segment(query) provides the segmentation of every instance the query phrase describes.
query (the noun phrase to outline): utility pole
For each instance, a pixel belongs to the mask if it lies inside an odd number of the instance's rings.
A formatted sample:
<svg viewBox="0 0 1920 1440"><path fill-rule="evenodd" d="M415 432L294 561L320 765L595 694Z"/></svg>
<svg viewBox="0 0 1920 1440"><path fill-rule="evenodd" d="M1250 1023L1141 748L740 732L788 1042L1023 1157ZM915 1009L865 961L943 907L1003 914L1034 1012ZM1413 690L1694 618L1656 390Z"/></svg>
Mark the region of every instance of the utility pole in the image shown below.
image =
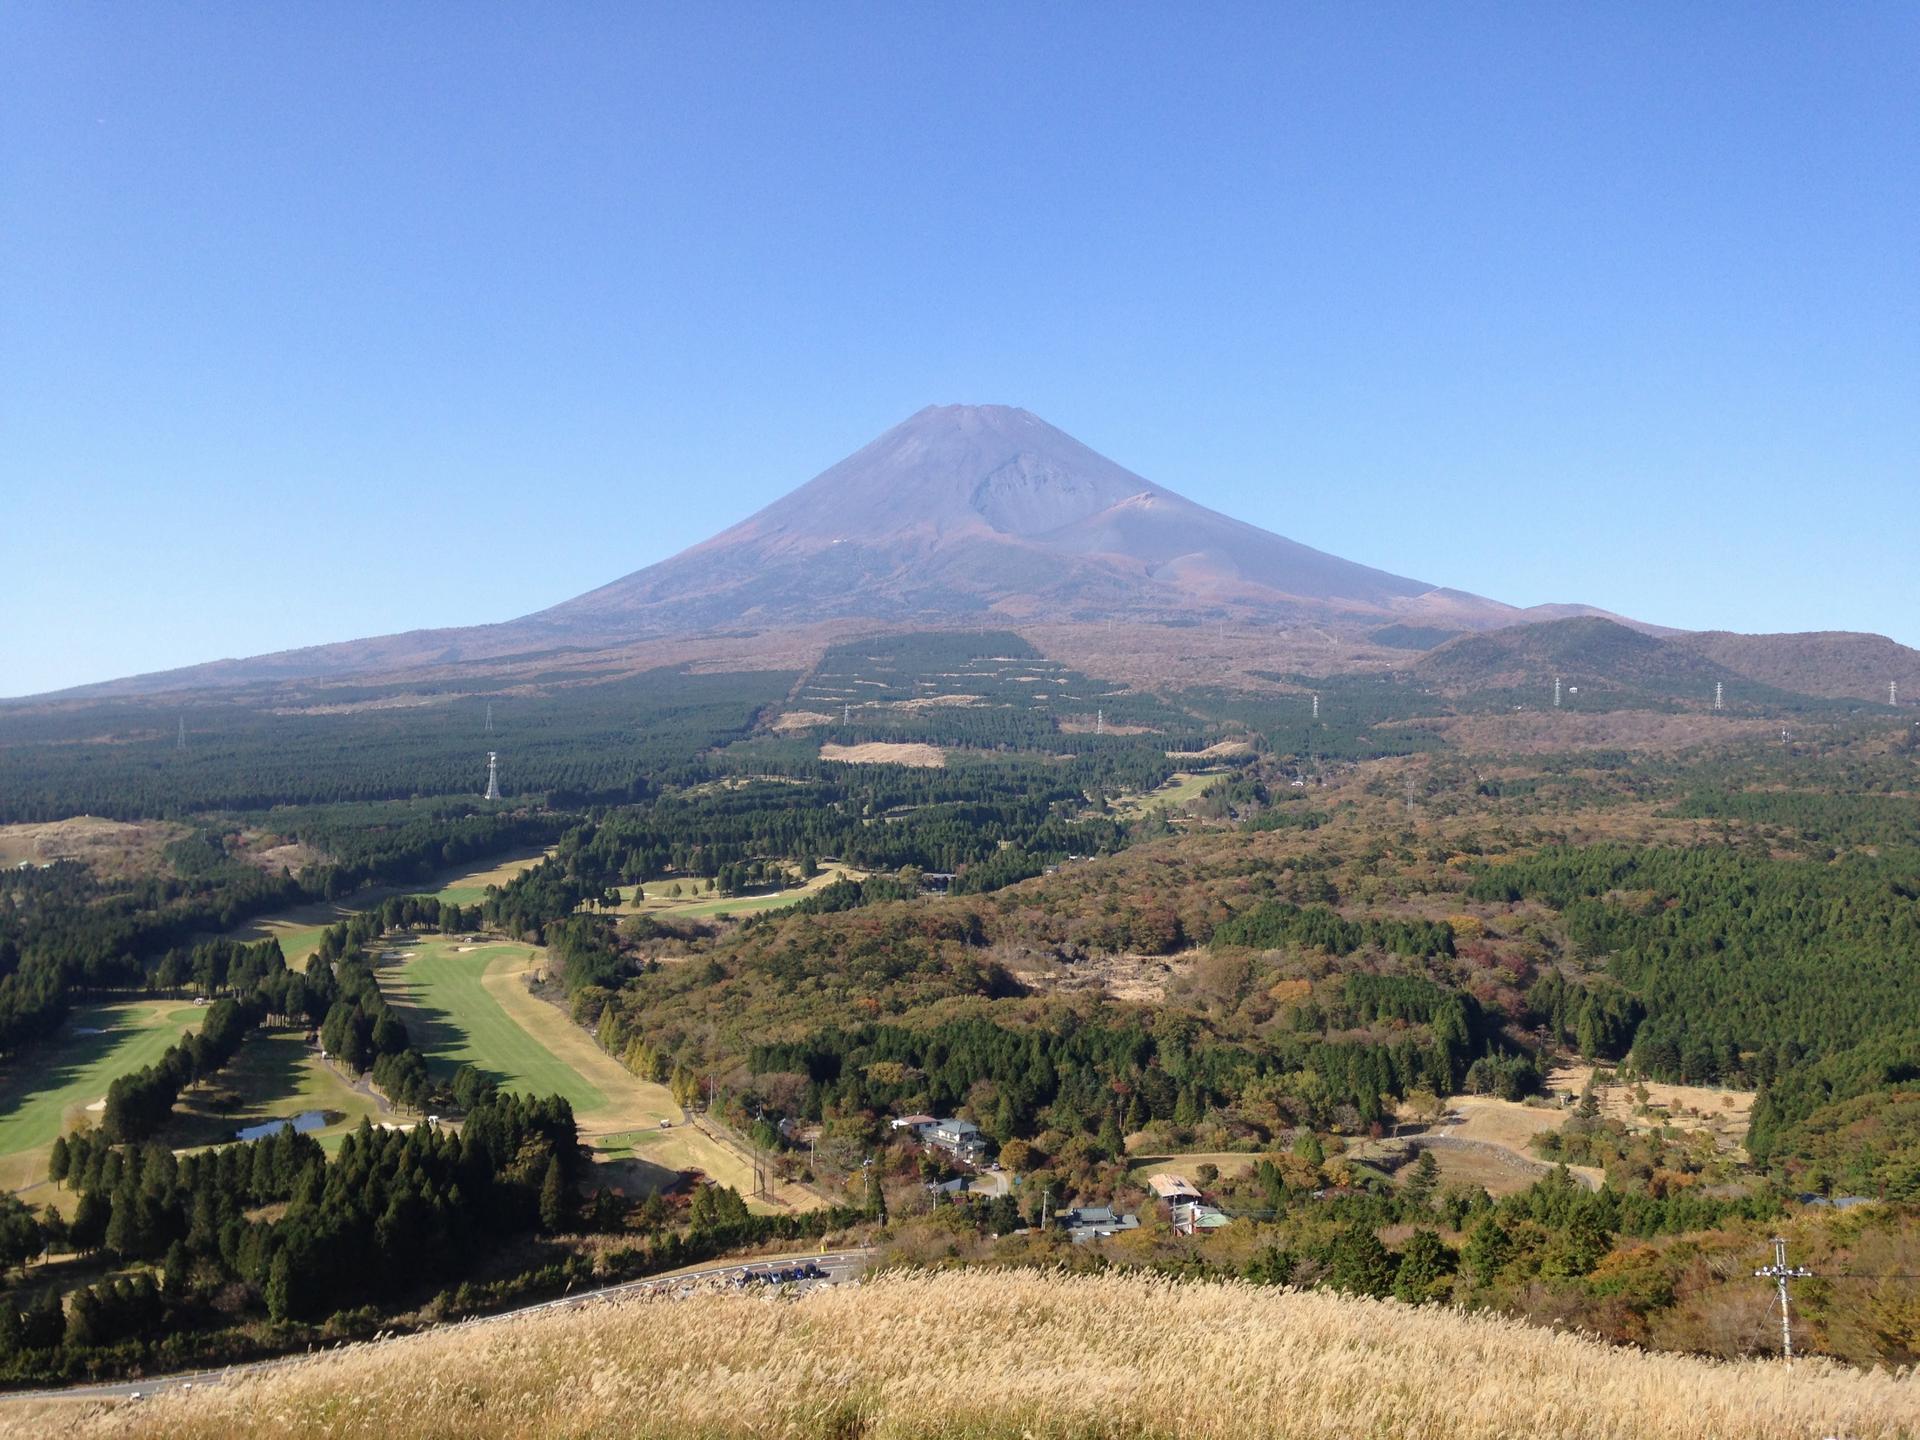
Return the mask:
<svg viewBox="0 0 1920 1440"><path fill-rule="evenodd" d="M1754 1271L1756 1278L1769 1278L1776 1281L1781 1315L1782 1357L1789 1365L1793 1359L1790 1316L1789 1281L1793 1279L1810 1278L1813 1272L1806 1268L1789 1266L1787 1262L1787 1239L1776 1236L1771 1242L1774 1249L1774 1263Z"/></svg>

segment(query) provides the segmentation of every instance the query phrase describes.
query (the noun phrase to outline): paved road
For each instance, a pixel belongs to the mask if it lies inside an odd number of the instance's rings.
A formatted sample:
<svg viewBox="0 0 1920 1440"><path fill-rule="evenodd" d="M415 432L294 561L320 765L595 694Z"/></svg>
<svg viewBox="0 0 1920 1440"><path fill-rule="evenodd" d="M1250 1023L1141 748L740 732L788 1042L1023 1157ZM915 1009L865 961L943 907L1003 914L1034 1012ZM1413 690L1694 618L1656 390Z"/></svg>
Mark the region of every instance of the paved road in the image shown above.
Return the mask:
<svg viewBox="0 0 1920 1440"><path fill-rule="evenodd" d="M580 1308L641 1294L686 1295L694 1294L702 1282L725 1281L747 1276L740 1284L766 1284L768 1275L794 1266L810 1264L825 1272L823 1276L794 1283L797 1290L858 1280L872 1252L863 1248L823 1254L791 1253L629 1281L411 1333L493 1323L548 1311ZM164 1391L218 1385L235 1376L265 1372L311 1358L311 1351L227 1367L116 1382L0 1394L0 1402L57 1399L139 1399ZM335 1353L393 1342L403 1335L386 1335L317 1353Z"/></svg>

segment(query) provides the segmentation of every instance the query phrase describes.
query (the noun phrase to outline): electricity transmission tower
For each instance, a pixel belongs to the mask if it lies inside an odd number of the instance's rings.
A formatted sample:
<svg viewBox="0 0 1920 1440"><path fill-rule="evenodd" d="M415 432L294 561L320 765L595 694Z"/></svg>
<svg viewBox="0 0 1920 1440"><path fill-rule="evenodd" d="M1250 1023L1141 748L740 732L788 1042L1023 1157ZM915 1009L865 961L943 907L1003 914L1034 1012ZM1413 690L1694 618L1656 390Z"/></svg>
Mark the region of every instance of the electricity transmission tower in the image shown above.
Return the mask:
<svg viewBox="0 0 1920 1440"><path fill-rule="evenodd" d="M1713 709L1718 712L1723 709L1723 682L1716 682Z"/></svg>
<svg viewBox="0 0 1920 1440"><path fill-rule="evenodd" d="M186 734L184 724L184 716L180 716L176 748L183 751L186 747Z"/></svg>
<svg viewBox="0 0 1920 1440"><path fill-rule="evenodd" d="M1319 717L1319 710L1320 698L1317 693L1311 697L1312 712L1312 718L1317 721Z"/></svg>
<svg viewBox="0 0 1920 1440"><path fill-rule="evenodd" d="M1756 1269L1755 1278L1772 1279L1777 1283L1781 1322L1782 1356L1789 1365L1792 1359L1792 1345L1790 1315L1789 1280L1812 1277L1812 1272L1804 1267L1789 1266L1787 1262L1787 1240L1782 1237L1775 1237L1771 1242L1775 1251L1773 1264Z"/></svg>
<svg viewBox="0 0 1920 1440"><path fill-rule="evenodd" d="M1560 676L1556 675L1554 683L1554 699L1553 703L1555 708L1561 708L1562 698L1562 680Z"/></svg>
<svg viewBox="0 0 1920 1440"><path fill-rule="evenodd" d="M484 798L490 801L496 801L501 798L497 782L497 752L489 751L488 756L488 773L487 786Z"/></svg>
<svg viewBox="0 0 1920 1440"><path fill-rule="evenodd" d="M486 708L485 732L490 734L493 730L492 717L492 706L489 701Z"/></svg>

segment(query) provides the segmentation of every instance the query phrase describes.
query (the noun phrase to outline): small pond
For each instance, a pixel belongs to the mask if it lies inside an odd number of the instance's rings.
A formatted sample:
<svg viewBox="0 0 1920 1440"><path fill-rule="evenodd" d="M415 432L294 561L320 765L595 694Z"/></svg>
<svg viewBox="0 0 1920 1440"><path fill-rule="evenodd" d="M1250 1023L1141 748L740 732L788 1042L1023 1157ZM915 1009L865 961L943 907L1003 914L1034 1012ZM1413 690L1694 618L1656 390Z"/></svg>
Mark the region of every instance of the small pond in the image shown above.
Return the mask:
<svg viewBox="0 0 1920 1440"><path fill-rule="evenodd" d="M278 1133L283 1126L290 1125L296 1132L305 1133L323 1128L330 1121L327 1112L319 1110L309 1110L290 1117L279 1117L237 1130L235 1138L242 1141L262 1139Z"/></svg>

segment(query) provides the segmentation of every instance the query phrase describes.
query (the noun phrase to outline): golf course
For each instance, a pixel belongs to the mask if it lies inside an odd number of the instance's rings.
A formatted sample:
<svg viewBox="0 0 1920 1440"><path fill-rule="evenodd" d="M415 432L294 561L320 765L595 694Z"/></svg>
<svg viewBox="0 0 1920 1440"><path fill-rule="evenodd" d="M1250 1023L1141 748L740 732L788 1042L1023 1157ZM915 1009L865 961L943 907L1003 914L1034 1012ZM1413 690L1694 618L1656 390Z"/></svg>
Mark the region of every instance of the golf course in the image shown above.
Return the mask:
<svg viewBox="0 0 1920 1440"><path fill-rule="evenodd" d="M751 1163L731 1145L687 1123L667 1087L636 1078L557 1007L529 991L528 978L545 974L546 952L526 944L425 934L392 939L380 948L379 980L438 1077L470 1064L507 1090L566 1097L595 1156L637 1187L669 1183L680 1171L695 1170L747 1192L754 1184ZM174 999L127 998L79 1006L52 1041L0 1071L0 1186L40 1198L54 1137L87 1124L115 1078L151 1064L206 1015L205 1007ZM239 1129L306 1114L319 1141L330 1146L364 1118L395 1118L377 1096L319 1058L300 1029L264 1029L251 1035L216 1077L183 1093L162 1139L179 1150L224 1143ZM446 876L430 889L365 891L346 902L320 902L252 921L232 933L237 940L278 939L290 965L302 969L325 929L395 893L432 893L444 902L471 905L541 859L533 851ZM789 906L843 873L835 866L801 887L771 894L728 898L647 896L642 912L700 917ZM783 1185L780 1200L799 1209L819 1202L808 1191Z"/></svg>
<svg viewBox="0 0 1920 1440"><path fill-rule="evenodd" d="M625 1166L638 1184L662 1183L675 1172L692 1169L747 1193L753 1186L752 1168L743 1155L689 1123L667 1087L635 1077L557 1007L529 992L528 978L545 974L546 952L527 944L429 936L389 948L377 971L383 991L401 1013L434 1072L444 1076L469 1063L506 1089L524 1094L562 1094L573 1107L582 1136L602 1159ZM819 1200L795 1185L777 1190L785 1208L808 1208Z"/></svg>
<svg viewBox="0 0 1920 1440"><path fill-rule="evenodd" d="M13 1191L45 1179L46 1161L53 1139L85 1118L88 1107L102 1101L114 1077L152 1063L186 1030L197 1025L205 1014L204 1007L170 1001L125 1000L77 1006L53 1040L38 1048L29 1062L12 1064L0 1076L0 1184Z"/></svg>

